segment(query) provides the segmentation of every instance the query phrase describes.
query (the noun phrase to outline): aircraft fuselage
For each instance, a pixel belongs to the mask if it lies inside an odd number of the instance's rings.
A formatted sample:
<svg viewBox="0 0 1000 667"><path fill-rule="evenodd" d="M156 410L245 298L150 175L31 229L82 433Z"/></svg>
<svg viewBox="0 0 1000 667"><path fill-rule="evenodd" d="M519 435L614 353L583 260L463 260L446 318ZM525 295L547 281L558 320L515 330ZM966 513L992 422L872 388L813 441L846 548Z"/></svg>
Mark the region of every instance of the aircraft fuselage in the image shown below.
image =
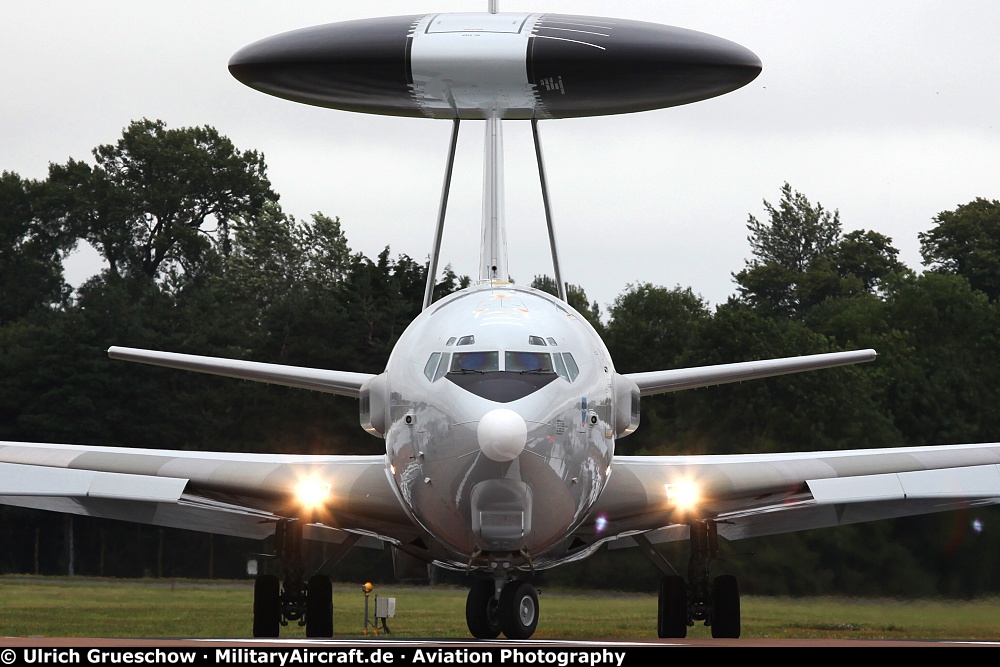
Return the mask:
<svg viewBox="0 0 1000 667"><path fill-rule="evenodd" d="M534 559L557 560L567 535L587 516L610 475L616 434L634 431L638 418L627 398L627 416L616 420L616 385L631 397L630 382L616 375L608 350L592 326L572 308L548 294L528 288L496 283L469 288L436 302L409 326L395 346L384 374L375 379L362 398L363 419L370 431L385 433L388 469L399 496L416 521L442 544L449 555L439 563L453 567L534 567Z"/></svg>

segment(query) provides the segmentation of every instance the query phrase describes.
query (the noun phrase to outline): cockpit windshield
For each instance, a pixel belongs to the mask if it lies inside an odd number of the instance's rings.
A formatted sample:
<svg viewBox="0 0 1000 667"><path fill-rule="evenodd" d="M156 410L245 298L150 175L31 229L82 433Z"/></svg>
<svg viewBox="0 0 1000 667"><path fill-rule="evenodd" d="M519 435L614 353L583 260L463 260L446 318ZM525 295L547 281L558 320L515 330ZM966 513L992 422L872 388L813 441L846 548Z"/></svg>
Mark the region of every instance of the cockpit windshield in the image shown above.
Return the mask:
<svg viewBox="0 0 1000 667"><path fill-rule="evenodd" d="M507 351L505 354L505 370L508 372L517 372L526 373L530 372L541 373L553 373L551 358L549 353Z"/></svg>
<svg viewBox="0 0 1000 667"><path fill-rule="evenodd" d="M431 353L424 367L424 374L430 382L434 382L448 374L480 374L500 372L501 351L470 351L468 352L442 353L438 352ZM570 353L554 353L518 351L503 351L503 372L509 373L557 375L569 382L574 382L579 371Z"/></svg>
<svg viewBox="0 0 1000 667"><path fill-rule="evenodd" d="M453 354L450 372L454 373L471 372L478 372L499 371L499 353L496 351L474 351Z"/></svg>

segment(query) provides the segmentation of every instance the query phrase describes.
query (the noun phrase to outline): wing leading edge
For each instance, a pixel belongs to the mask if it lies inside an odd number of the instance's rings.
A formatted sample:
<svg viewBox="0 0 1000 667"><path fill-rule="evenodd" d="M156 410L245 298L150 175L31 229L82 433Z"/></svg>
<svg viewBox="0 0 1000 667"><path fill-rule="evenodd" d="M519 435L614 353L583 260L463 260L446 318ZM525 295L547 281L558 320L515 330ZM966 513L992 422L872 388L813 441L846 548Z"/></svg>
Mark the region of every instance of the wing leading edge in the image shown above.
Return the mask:
<svg viewBox="0 0 1000 667"><path fill-rule="evenodd" d="M604 526L602 539L644 532L652 543L686 538L689 520L709 519L716 520L719 534L731 540L968 507L1000 503L1000 443L912 447L860 450L712 456L617 457L609 484L581 532L597 531L597 525ZM668 485L694 484L699 499L692 510L684 511L668 499Z"/></svg>

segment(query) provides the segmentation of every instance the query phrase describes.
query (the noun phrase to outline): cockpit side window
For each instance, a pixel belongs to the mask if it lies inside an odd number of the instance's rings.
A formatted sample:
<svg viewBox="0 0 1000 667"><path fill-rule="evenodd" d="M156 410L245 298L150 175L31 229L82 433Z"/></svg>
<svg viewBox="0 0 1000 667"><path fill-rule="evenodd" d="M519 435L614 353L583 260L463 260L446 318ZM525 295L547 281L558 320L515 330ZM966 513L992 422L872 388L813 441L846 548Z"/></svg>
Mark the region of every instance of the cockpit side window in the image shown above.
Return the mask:
<svg viewBox="0 0 1000 667"><path fill-rule="evenodd" d="M553 359L556 373L565 380L569 382L571 381L566 367L561 354L557 353L553 355Z"/></svg>
<svg viewBox="0 0 1000 667"><path fill-rule="evenodd" d="M545 340L539 336L530 335L528 338L529 345L545 346L546 344Z"/></svg>
<svg viewBox="0 0 1000 667"><path fill-rule="evenodd" d="M428 380L433 381L435 372L438 367L439 361L441 357L441 353L437 352L433 352L430 356L424 367L424 375Z"/></svg>
<svg viewBox="0 0 1000 667"><path fill-rule="evenodd" d="M457 342L457 346L473 345L475 342L475 337L472 335L467 335L459 338Z"/></svg>
<svg viewBox="0 0 1000 667"><path fill-rule="evenodd" d="M546 340L548 342L549 346L556 346L557 344L556 340L555 339L551 337L547 337Z"/></svg>
<svg viewBox="0 0 1000 667"><path fill-rule="evenodd" d="M496 351L474 351L476 352L454 353L449 372L476 372L499 371L499 353Z"/></svg>
<svg viewBox="0 0 1000 667"><path fill-rule="evenodd" d="M448 338L447 343L446 341L446 346L450 346L454 345L457 339L455 336Z"/></svg>
<svg viewBox="0 0 1000 667"><path fill-rule="evenodd" d="M549 353L507 351L505 354L505 371L510 372L522 372L553 373L551 358Z"/></svg>
<svg viewBox="0 0 1000 667"><path fill-rule="evenodd" d="M575 380L579 374L579 368L572 354L568 352L562 354L563 355L567 368L569 374L569 378L571 382Z"/></svg>
<svg viewBox="0 0 1000 667"><path fill-rule="evenodd" d="M432 382L435 382L444 376L448 370L451 354L449 353L445 353L442 358L433 377Z"/></svg>

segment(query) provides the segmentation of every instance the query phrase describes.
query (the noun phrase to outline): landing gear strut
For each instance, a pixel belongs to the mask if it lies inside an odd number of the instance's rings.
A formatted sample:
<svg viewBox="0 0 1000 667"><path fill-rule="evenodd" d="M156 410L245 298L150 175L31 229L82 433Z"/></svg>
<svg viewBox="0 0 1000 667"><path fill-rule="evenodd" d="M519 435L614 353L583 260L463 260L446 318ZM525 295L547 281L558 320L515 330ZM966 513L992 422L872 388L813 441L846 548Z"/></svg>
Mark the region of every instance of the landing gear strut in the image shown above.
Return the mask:
<svg viewBox="0 0 1000 667"><path fill-rule="evenodd" d="M283 566L284 580L280 587L278 577L271 575L260 575L255 582L253 631L254 637L279 637L279 626L287 626L290 621L297 621L300 626L305 626L307 637L332 637L333 623L332 586L329 577L319 574L312 577L306 583L304 562L302 555L302 523L295 520L283 520L278 522L275 533L275 554Z"/></svg>
<svg viewBox="0 0 1000 667"><path fill-rule="evenodd" d="M718 555L718 538L716 522L710 521L695 521L690 524L690 550L687 585L682 577L674 573L663 576L659 588L657 634L662 638L685 638L688 626L693 626L696 621L703 621L711 628L713 638L738 638L740 634L740 600L738 584L734 576L722 575L710 580L710 564ZM657 557L652 545L644 538L637 540L647 553L661 566L662 557Z"/></svg>
<svg viewBox="0 0 1000 667"><path fill-rule="evenodd" d="M509 639L529 639L536 629L539 617L539 605L537 592L533 585L526 581L514 580L505 582L501 579L483 579L474 583L467 598L466 612L467 624L472 635L480 639L495 639L501 632Z"/></svg>

